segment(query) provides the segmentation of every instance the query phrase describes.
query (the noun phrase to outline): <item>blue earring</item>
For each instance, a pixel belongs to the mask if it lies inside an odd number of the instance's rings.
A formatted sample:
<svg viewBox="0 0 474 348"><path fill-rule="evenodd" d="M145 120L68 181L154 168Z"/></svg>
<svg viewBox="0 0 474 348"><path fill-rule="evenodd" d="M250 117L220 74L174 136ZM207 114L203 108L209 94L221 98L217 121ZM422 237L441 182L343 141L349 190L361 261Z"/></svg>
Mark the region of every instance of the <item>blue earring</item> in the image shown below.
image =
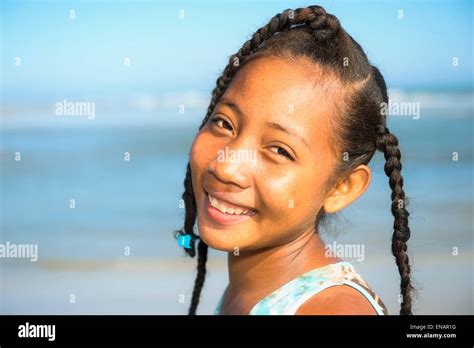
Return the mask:
<svg viewBox="0 0 474 348"><path fill-rule="evenodd" d="M178 237L177 242L178 240L178 245L187 249L191 249L191 235L189 234L180 234Z"/></svg>

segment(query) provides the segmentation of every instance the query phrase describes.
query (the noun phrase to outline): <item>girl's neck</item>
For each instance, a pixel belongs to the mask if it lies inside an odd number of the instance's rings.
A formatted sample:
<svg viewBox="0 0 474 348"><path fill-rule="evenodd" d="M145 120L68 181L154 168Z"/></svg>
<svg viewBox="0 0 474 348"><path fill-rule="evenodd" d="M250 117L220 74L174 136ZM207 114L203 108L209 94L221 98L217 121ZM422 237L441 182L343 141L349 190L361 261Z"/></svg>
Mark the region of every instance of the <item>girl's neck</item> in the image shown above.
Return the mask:
<svg viewBox="0 0 474 348"><path fill-rule="evenodd" d="M340 258L332 257L326 257L326 251L324 243L314 230L303 234L297 239L287 244L270 248L251 251L241 252L237 256L232 252L228 253L229 284L228 291L233 293L246 294L250 294L267 293L280 287L298 276L316 268L322 267L326 265L342 261Z"/></svg>

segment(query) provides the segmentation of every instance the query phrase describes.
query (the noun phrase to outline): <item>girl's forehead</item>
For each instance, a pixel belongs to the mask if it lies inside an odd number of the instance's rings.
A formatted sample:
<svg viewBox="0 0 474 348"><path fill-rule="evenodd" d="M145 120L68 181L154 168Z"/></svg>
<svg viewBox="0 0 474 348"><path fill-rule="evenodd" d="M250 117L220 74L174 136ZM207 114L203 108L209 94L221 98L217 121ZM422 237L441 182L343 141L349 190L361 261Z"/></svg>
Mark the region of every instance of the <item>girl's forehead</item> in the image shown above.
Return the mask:
<svg viewBox="0 0 474 348"><path fill-rule="evenodd" d="M302 60L292 60L272 57L254 60L242 67L233 78L223 97L236 103L244 114L255 115L284 115L303 119L307 116L311 116L313 121L320 115L326 115L334 110L334 106L341 94L341 84L329 73L325 72L318 66Z"/></svg>

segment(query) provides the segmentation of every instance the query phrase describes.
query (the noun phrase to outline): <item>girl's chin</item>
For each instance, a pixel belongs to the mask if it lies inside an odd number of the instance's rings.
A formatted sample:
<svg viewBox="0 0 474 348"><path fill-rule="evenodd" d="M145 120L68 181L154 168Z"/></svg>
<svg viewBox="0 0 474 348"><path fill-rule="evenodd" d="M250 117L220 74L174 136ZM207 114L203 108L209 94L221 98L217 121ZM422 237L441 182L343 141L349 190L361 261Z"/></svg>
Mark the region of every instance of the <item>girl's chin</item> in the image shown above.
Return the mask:
<svg viewBox="0 0 474 348"><path fill-rule="evenodd" d="M248 238L238 238L237 233L239 232L217 230L206 226L207 227L200 227L199 232L200 238L211 248L222 251L227 252L234 252L239 251L246 247L249 242Z"/></svg>

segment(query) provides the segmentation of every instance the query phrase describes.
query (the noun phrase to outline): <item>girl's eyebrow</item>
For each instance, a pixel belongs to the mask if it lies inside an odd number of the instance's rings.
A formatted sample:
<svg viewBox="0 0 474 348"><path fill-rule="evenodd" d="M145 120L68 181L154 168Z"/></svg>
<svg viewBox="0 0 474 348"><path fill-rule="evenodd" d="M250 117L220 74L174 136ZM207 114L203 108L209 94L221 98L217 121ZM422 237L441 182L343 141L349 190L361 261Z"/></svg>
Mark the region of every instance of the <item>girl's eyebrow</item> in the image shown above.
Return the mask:
<svg viewBox="0 0 474 348"><path fill-rule="evenodd" d="M308 149L310 149L309 145L304 138L300 135L287 129L281 125L277 123L271 122L265 122L265 126L285 133L291 136L293 136L301 140ZM244 118L244 114L243 113L238 106L238 105L231 101L225 98L223 98L217 103L220 104L224 104L231 108L239 117Z"/></svg>
<svg viewBox="0 0 474 348"><path fill-rule="evenodd" d="M270 128L283 132L287 134L295 137L301 140L308 149L310 149L309 145L308 144L304 138L300 135L285 128L279 124L277 123L269 122L265 122L265 125Z"/></svg>
<svg viewBox="0 0 474 348"><path fill-rule="evenodd" d="M217 106L218 104L222 104L226 105L232 109L239 117L244 118L244 114L243 113L238 106L238 105L231 101L225 98L223 98L218 102Z"/></svg>

